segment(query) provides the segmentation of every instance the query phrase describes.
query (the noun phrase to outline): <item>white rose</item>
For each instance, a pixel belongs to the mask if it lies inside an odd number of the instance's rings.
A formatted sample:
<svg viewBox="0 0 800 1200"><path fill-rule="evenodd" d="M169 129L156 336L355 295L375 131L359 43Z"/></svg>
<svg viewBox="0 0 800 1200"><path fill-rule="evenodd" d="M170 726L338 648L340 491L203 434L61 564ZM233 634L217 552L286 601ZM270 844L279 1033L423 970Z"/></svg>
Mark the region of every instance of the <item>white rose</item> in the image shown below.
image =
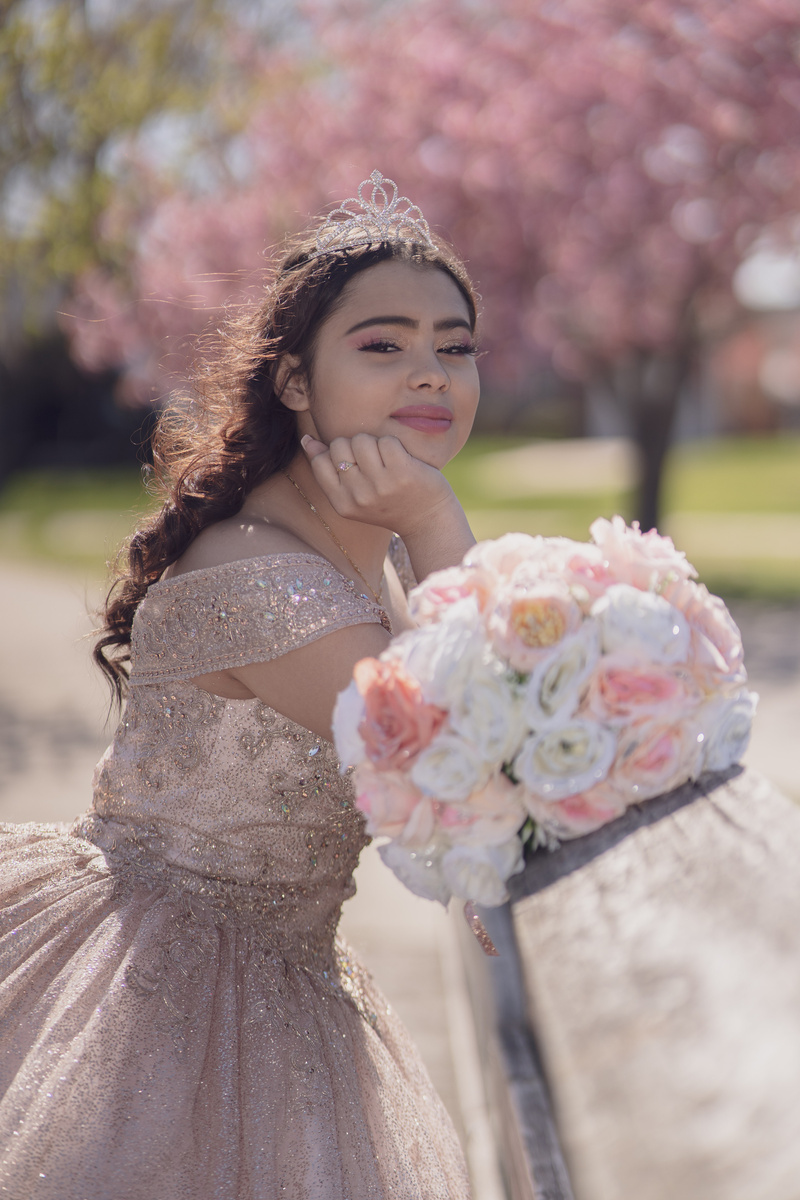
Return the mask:
<svg viewBox="0 0 800 1200"><path fill-rule="evenodd" d="M545 730L528 738L513 765L514 773L532 791L547 799L558 800L587 790L605 778L615 758L617 743L616 734L599 724L583 719L573 718L557 728Z"/></svg>
<svg viewBox="0 0 800 1200"><path fill-rule="evenodd" d="M702 770L713 771L724 770L740 761L749 743L752 724L758 701L757 693L744 690L734 697L719 697L702 706L696 718L702 740Z"/></svg>
<svg viewBox="0 0 800 1200"><path fill-rule="evenodd" d="M450 723L454 730L471 745L481 759L498 766L512 757L518 748L524 734L520 699L511 683L503 674L484 669L472 674L465 684L461 693L450 708Z"/></svg>
<svg viewBox="0 0 800 1200"><path fill-rule="evenodd" d="M422 850L410 850L393 841L377 848L383 861L406 887L415 894L423 898L438 901L446 907L452 893L442 874L440 852L434 848L429 847Z"/></svg>
<svg viewBox="0 0 800 1200"><path fill-rule="evenodd" d="M416 759L410 773L411 780L422 792L438 800L447 801L463 801L486 783L492 771L492 764L484 761L476 750L457 734L441 732Z"/></svg>
<svg viewBox="0 0 800 1200"><path fill-rule="evenodd" d="M349 767L362 763L366 757L365 745L358 731L365 712L364 700L357 688L355 681L351 681L348 687L338 694L332 720L332 729L336 751L340 761L340 771L343 775Z"/></svg>
<svg viewBox="0 0 800 1200"><path fill-rule="evenodd" d="M522 869L524 862L521 840L516 836L501 845L477 847L460 845L449 850L442 856L441 867L443 876L452 893L460 898L488 906L497 906L504 903L508 898L506 882L509 877Z"/></svg>
<svg viewBox="0 0 800 1200"><path fill-rule="evenodd" d="M602 649L608 653L623 649L632 653L643 652L651 661L673 663L685 660L689 654L691 633L688 623L682 613L662 597L626 584L614 584L592 606L591 615L599 621Z"/></svg>
<svg viewBox="0 0 800 1200"><path fill-rule="evenodd" d="M480 666L485 641L480 612L476 599L468 598L451 605L437 624L414 630L403 635L393 643L390 654L404 663L409 673L419 681L424 697L429 703L448 708L464 689L470 677Z"/></svg>
<svg viewBox="0 0 800 1200"><path fill-rule="evenodd" d="M574 714L580 700L582 690L599 657L599 643L597 627L593 621L586 621L578 633L569 637L549 656L536 667L527 686L524 702L523 715L530 729L539 731L552 724L560 723Z"/></svg>

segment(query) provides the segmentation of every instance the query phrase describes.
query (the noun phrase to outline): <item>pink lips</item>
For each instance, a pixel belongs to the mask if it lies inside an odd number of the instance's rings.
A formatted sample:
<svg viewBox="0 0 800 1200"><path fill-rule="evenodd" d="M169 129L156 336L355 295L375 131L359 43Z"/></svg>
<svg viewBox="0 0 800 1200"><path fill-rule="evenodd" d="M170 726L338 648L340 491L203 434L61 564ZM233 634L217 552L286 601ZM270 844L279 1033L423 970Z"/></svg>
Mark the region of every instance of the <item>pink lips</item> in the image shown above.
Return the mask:
<svg viewBox="0 0 800 1200"><path fill-rule="evenodd" d="M452 413L446 407L431 405L417 405L403 408L392 413L392 418L409 427L422 432L433 433L448 432L453 419Z"/></svg>

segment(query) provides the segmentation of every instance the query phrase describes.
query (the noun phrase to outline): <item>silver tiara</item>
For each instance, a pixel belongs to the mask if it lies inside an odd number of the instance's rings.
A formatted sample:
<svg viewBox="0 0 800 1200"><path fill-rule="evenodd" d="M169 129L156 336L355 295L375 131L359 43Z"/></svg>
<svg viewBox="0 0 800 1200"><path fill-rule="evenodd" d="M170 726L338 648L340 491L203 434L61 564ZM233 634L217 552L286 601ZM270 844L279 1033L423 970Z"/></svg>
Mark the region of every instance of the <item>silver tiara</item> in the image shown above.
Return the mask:
<svg viewBox="0 0 800 1200"><path fill-rule="evenodd" d="M388 241L418 241L431 249L435 249L428 225L419 208L406 197L398 195L398 188L394 181L383 176L380 171L376 170L359 185L357 197L350 197L330 213L317 232L315 253L310 257L367 244ZM366 200L363 191L371 185L371 196ZM393 190L389 199L388 187Z"/></svg>

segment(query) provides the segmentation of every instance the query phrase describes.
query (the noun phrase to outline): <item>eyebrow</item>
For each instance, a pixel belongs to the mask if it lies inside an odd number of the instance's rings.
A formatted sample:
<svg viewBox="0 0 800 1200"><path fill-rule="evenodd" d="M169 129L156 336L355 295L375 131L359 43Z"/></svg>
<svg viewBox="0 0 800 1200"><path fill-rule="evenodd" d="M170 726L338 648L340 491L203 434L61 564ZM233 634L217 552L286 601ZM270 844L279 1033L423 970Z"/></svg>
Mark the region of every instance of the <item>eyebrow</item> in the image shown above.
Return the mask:
<svg viewBox="0 0 800 1200"><path fill-rule="evenodd" d="M392 325L415 329L419 329L419 320L403 316L393 316L389 315L369 318L356 324L347 331L344 336L348 336L362 329L376 325ZM443 319L434 323L434 330L438 331L454 329L462 327L472 332L471 326L465 318L457 317Z"/></svg>

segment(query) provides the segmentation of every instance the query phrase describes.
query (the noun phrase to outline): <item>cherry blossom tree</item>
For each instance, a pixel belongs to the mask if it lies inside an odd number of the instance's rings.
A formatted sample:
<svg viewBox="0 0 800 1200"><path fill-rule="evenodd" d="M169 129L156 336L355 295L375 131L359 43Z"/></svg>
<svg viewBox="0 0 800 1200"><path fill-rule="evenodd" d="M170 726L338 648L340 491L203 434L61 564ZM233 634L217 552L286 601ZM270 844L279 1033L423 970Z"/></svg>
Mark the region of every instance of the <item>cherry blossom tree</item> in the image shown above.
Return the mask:
<svg viewBox="0 0 800 1200"><path fill-rule="evenodd" d="M248 175L225 196L168 195L139 220L133 295L181 298L182 306L139 306L132 321L100 277L85 281L83 311L108 315L108 322L79 338L81 354L100 363L124 352L143 378L153 376L155 335L168 330L179 337L197 318L186 312L202 275L207 302L219 304L232 289L231 272L250 271L262 250L302 216L346 195L375 165L395 179L467 256L484 297L489 380L522 389L546 349L560 373L606 387L623 407L641 452L644 473L637 514L646 528L657 521L660 474L681 392L697 369L705 337L734 315L731 275L765 226L787 237L800 208L800 13L795 0L647 0L425 0L401 6L323 9L316 19L325 70L263 103L246 132Z"/></svg>

